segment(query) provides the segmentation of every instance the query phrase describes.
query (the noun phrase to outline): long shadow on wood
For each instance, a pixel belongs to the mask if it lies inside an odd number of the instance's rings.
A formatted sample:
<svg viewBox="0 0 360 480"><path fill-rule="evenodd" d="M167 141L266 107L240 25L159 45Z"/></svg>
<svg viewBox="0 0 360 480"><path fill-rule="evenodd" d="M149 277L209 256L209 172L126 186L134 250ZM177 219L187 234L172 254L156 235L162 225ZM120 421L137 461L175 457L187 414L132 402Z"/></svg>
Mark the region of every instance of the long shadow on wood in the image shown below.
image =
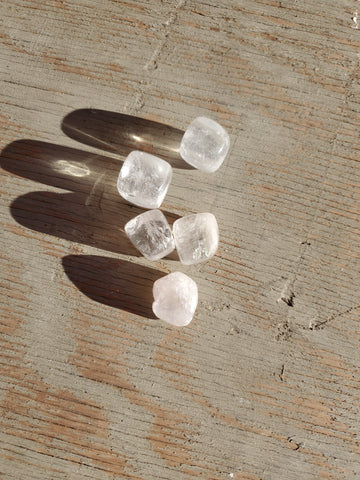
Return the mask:
<svg viewBox="0 0 360 480"><path fill-rule="evenodd" d="M116 192L116 179L122 165L122 161L109 157L51 143L29 139L23 139L11 143L5 147L0 156L0 164L3 169L19 176L47 185L64 189L70 191L89 193L99 183L103 185L108 184Z"/></svg>
<svg viewBox="0 0 360 480"><path fill-rule="evenodd" d="M10 208L12 214L16 221L27 228L75 242L89 245L116 253L136 256L140 255L124 234L123 229L126 222L144 210L125 202L119 195L116 188L117 176L122 163L115 159L49 143L30 140L20 140L12 143L5 148L0 157L0 163L3 169L25 178L51 186L67 190L72 193L64 193L39 191L26 194L15 199ZM164 212L171 224L179 216Z"/></svg>
<svg viewBox="0 0 360 480"><path fill-rule="evenodd" d="M71 138L88 145L126 157L133 150L145 151L165 159L175 168L192 169L181 157L179 153L180 144L184 131L175 128L161 123L121 113L92 109L80 109L69 113L62 121L62 131Z"/></svg>
<svg viewBox="0 0 360 480"><path fill-rule="evenodd" d="M153 282L162 277L164 274L154 269L122 260L90 255L69 255L62 259L63 267L68 277L81 292L94 301L141 316L152 319L156 318L153 313L151 308L153 299L152 291Z"/></svg>

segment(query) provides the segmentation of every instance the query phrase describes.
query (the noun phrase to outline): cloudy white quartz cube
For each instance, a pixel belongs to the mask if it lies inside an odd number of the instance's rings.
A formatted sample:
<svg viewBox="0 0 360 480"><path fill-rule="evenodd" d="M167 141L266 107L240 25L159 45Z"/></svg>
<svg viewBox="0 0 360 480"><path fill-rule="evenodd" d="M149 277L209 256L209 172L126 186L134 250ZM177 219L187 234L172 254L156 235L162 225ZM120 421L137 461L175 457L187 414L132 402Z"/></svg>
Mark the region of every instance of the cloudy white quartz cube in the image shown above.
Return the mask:
<svg viewBox="0 0 360 480"><path fill-rule="evenodd" d="M164 257L174 251L175 245L171 229L163 213L159 210L155 209L156 210L150 210L139 215L130 220L125 226L125 232L132 243L144 256L150 260L157 260Z"/></svg>
<svg viewBox="0 0 360 480"><path fill-rule="evenodd" d="M165 321L175 326L183 326L187 325L191 322L197 306L198 300L198 291L196 283L192 279L182 272L173 272L155 281L153 288L154 301L152 306L154 314L160 319Z"/></svg>
<svg viewBox="0 0 360 480"><path fill-rule="evenodd" d="M169 163L160 158L145 152L137 151L132 151L125 160L119 174L117 185L118 190L121 196L126 200L136 205L144 208L155 209L159 207L163 201L167 192L172 176L172 168Z"/></svg>
<svg viewBox="0 0 360 480"><path fill-rule="evenodd" d="M181 262L186 265L194 264L206 261L216 253L218 247L219 237L219 231L217 221L214 215L210 213L199 213L183 217L175 221L173 225L173 234L177 251Z"/></svg>
<svg viewBox="0 0 360 480"><path fill-rule="evenodd" d="M228 134L224 128L217 122L206 117L198 117L191 123L185 132L180 145L180 155L187 163L200 170L207 172L214 172L221 166L228 152L230 145L230 139Z"/></svg>

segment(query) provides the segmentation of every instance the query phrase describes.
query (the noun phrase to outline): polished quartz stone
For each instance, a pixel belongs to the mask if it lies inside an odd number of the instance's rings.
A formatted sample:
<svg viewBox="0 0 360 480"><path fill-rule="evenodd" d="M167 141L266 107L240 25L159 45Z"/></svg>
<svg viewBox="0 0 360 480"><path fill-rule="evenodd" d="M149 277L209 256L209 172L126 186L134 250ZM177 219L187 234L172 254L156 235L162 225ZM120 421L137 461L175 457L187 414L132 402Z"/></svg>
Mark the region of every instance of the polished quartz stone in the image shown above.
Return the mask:
<svg viewBox="0 0 360 480"><path fill-rule="evenodd" d="M164 215L161 211L156 209L157 210L151 210L141 214L130 220L125 226L125 231L130 240L134 245L144 256L150 260L157 260L167 255L173 251L175 247L174 241L170 227Z"/></svg>
<svg viewBox="0 0 360 480"><path fill-rule="evenodd" d="M181 272L173 272L155 281L153 288L154 301L152 306L154 314L160 319L165 321L175 326L184 326L190 323L192 319L198 303L198 291L196 283L188 276Z"/></svg>
<svg viewBox="0 0 360 480"><path fill-rule="evenodd" d="M175 221L173 225L173 234L177 251L181 262L186 265L199 263L207 260L213 256L217 251L219 238L218 224L214 215L210 213L199 213L183 217Z"/></svg>
<svg viewBox="0 0 360 480"><path fill-rule="evenodd" d="M132 151L125 160L120 172L117 184L118 191L123 198L132 203L138 206L151 209L158 208L161 204L167 192L172 176L172 168L169 163L157 157L144 152L136 151Z"/></svg>
<svg viewBox="0 0 360 480"><path fill-rule="evenodd" d="M187 163L200 170L207 172L214 172L221 166L228 152L230 144L229 135L223 127L215 121L206 117L197 117L190 125L185 132L180 145L180 155Z"/></svg>

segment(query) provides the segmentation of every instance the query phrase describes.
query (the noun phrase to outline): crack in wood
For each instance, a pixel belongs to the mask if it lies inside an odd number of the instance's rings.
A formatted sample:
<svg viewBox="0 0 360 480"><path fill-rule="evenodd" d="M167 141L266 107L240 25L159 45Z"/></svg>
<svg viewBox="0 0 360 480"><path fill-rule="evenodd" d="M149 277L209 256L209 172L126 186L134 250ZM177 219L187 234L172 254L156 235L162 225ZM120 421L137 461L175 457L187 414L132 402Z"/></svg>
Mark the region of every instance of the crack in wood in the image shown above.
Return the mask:
<svg viewBox="0 0 360 480"><path fill-rule="evenodd" d="M324 326L348 313L350 313L355 310L360 309L360 305L355 306L351 307L341 312L336 313L331 315L326 319L322 321L316 322L310 322L309 327L310 330L319 330L324 328Z"/></svg>

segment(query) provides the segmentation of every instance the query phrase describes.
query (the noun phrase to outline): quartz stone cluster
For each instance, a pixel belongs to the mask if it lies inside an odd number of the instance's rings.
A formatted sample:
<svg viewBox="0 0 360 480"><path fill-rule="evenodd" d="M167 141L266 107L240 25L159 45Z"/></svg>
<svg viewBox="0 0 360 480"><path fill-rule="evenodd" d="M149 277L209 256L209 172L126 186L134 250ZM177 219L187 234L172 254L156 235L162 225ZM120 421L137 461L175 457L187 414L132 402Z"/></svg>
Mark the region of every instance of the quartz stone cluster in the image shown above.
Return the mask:
<svg viewBox="0 0 360 480"><path fill-rule="evenodd" d="M195 264L206 261L215 255L218 247L219 231L215 216L210 213L200 213L188 215L176 220L171 228L165 216L159 209L165 197L172 178L172 166L162 159L144 152L133 151L126 158L120 172L117 185L120 195L129 202L149 210L133 218L125 226L125 233L136 248L149 260L158 260L168 255L176 248L181 262L185 265ZM193 121L185 132L180 147L180 154L187 163L206 172L214 172L221 166L229 149L230 141L227 132L217 122L205 117L198 117ZM153 290L154 299L153 310L157 317L175 326L186 326L192 319L198 303L198 290L195 282L183 272L174 272L161 278L154 283Z"/></svg>

